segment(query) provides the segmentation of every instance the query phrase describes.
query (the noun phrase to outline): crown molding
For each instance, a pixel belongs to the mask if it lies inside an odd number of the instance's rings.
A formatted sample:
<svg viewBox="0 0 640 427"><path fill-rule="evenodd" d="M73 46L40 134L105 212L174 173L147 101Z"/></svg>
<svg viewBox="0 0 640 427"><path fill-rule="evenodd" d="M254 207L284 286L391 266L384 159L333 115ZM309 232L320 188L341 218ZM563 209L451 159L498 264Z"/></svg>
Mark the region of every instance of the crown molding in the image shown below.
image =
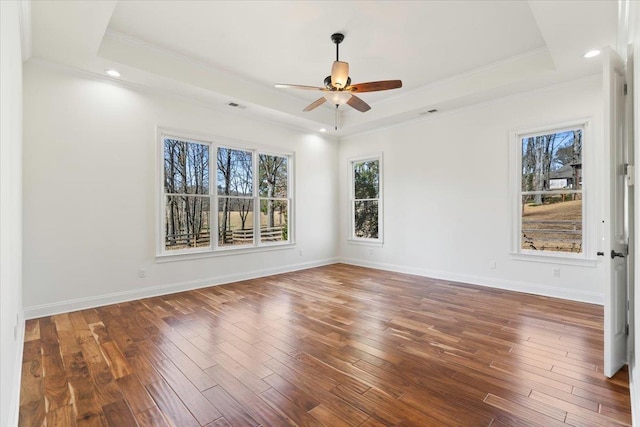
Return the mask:
<svg viewBox="0 0 640 427"><path fill-rule="evenodd" d="M199 99L186 95L180 91L157 87L110 77L105 74L99 73L46 59L35 56L29 60L29 64L82 78L122 87L147 95L158 96L167 99L173 99L206 109L224 114L238 115L250 120L254 120L268 125L300 133L319 136L323 139L335 143L339 143L339 135L335 135L312 130L302 125L298 125L293 122L280 121L251 110L230 109L226 103L210 102L204 99Z"/></svg>

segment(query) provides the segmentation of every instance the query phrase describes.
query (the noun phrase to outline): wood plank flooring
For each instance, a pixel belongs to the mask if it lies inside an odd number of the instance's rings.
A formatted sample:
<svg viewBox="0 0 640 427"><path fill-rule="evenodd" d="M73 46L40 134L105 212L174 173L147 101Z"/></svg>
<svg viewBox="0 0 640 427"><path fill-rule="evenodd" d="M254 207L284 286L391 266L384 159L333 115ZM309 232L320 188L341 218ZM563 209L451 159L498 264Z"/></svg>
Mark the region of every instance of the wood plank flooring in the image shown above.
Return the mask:
<svg viewBox="0 0 640 427"><path fill-rule="evenodd" d="M335 265L31 320L26 325L19 422L21 426L292 426L595 426L631 425L628 374L625 370L609 380L602 374L603 310L600 306L445 282L340 264Z"/></svg>

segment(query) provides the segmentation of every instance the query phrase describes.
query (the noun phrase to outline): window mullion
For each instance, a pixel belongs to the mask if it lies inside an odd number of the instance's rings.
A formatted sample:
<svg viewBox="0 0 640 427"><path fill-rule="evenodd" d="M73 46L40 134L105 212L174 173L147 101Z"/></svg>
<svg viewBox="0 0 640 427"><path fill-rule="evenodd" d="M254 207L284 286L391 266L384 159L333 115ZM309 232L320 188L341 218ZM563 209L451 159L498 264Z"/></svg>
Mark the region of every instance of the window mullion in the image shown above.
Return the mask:
<svg viewBox="0 0 640 427"><path fill-rule="evenodd" d="M220 242L220 227L218 215L218 207L220 203L218 199L218 146L211 144L209 147L209 195L211 198L211 203L209 207L209 214L212 220L210 222L209 226L211 230L208 235L211 236L211 244L209 247L213 250L218 249L218 245Z"/></svg>
<svg viewBox="0 0 640 427"><path fill-rule="evenodd" d="M258 192L259 168L259 154L257 151L253 151L253 157L252 162L253 172L252 177L253 181L252 186L252 194L254 202L253 207L254 215L253 213L254 231L254 245L259 247L261 240L261 232L260 228L261 220L261 205L260 198Z"/></svg>

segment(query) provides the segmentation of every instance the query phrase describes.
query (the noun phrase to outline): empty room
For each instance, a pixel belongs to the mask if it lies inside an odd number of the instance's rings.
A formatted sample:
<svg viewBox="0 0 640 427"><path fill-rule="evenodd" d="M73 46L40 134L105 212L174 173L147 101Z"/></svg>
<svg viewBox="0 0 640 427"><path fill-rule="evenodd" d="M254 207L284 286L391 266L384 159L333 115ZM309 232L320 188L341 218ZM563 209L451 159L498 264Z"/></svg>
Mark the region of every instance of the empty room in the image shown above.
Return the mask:
<svg viewBox="0 0 640 427"><path fill-rule="evenodd" d="M635 311L636 219L638 140L639 75L640 5L637 1L270 1L0 0L0 427L31 426L623 426L640 425Z"/></svg>

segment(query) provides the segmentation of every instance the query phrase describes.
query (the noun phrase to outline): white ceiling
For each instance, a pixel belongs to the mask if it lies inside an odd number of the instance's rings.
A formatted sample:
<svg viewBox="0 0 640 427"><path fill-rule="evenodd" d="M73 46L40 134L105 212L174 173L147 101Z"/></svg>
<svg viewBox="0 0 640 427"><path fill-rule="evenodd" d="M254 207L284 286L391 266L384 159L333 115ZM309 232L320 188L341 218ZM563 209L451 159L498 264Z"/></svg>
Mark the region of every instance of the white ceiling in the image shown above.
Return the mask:
<svg viewBox="0 0 640 427"><path fill-rule="evenodd" d="M314 132L324 127L334 134L345 135L416 118L429 109L447 110L596 73L601 67L600 59L585 60L581 54L590 49L616 45L617 1L209 1L31 1L33 57L102 75L105 68L115 68L122 72L121 82L162 90L222 109L232 100L245 107L235 112L260 119L273 120ZM335 47L329 36L336 31L346 34L340 49L340 59L349 62L353 83L401 78L404 88L360 95L373 109L364 113L340 106L340 130L333 132L334 108L328 104L306 114L301 109L319 97L319 92L275 89L276 82L321 86L335 58Z"/></svg>

